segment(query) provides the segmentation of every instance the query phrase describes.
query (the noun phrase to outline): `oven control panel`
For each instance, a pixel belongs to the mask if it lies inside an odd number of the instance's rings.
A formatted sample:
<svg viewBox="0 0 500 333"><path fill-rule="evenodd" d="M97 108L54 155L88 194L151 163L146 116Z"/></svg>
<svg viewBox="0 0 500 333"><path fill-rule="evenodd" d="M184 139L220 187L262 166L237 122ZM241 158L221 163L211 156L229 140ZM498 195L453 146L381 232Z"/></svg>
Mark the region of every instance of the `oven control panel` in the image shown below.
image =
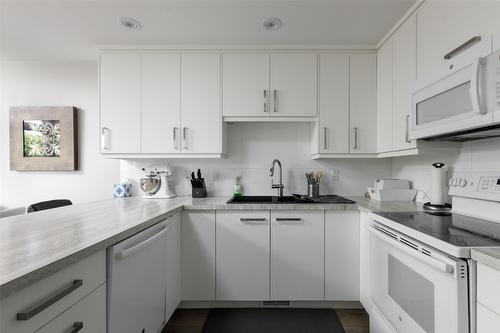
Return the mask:
<svg viewBox="0 0 500 333"><path fill-rule="evenodd" d="M500 201L500 172L456 172L449 181L449 195L456 196L488 200L496 201Z"/></svg>

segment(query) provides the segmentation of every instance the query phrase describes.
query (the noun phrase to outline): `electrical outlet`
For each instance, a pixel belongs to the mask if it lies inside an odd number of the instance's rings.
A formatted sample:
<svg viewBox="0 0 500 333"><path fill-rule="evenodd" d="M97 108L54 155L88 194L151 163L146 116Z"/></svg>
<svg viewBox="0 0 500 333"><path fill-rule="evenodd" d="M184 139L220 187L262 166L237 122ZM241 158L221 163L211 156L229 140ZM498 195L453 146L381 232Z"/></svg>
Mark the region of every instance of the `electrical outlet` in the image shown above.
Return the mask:
<svg viewBox="0 0 500 333"><path fill-rule="evenodd" d="M212 178L211 180L215 182L218 182L220 179L220 170L218 169L213 169L212 172Z"/></svg>
<svg viewBox="0 0 500 333"><path fill-rule="evenodd" d="M336 168L332 169L331 170L331 180L334 181L339 181L340 177L340 169Z"/></svg>

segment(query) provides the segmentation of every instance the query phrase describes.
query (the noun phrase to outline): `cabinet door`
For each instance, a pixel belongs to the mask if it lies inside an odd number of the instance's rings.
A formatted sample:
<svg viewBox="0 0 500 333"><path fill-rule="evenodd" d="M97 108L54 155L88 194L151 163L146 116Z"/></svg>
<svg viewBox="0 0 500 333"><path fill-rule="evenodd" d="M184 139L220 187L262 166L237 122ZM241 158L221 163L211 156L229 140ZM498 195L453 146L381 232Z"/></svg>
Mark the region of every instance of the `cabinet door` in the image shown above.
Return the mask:
<svg viewBox="0 0 500 333"><path fill-rule="evenodd" d="M500 31L500 21L497 16L500 11L500 2L496 1L425 1L419 8L417 12L417 58L418 80L426 81L440 78L445 74L461 68L471 63L474 58L485 56L491 52L491 34ZM473 43L463 48L449 59L444 59L445 55L469 40L475 36L481 36L481 41Z"/></svg>
<svg viewBox="0 0 500 333"><path fill-rule="evenodd" d="M169 221L170 228L167 235L167 250L166 254L167 270L166 276L167 280L166 283L166 292L165 321L168 321L179 304L181 300L181 290L182 286L181 273L182 268L181 261L181 229L180 214L175 214Z"/></svg>
<svg viewBox="0 0 500 333"><path fill-rule="evenodd" d="M409 132L411 109L411 93L415 86L416 76L416 20L415 15L411 15L407 20L395 33L393 37L393 133L393 150L402 150L416 147L416 142L409 139Z"/></svg>
<svg viewBox="0 0 500 333"><path fill-rule="evenodd" d="M324 211L272 211L271 216L271 300L324 300Z"/></svg>
<svg viewBox="0 0 500 333"><path fill-rule="evenodd" d="M105 53L100 55L100 117L102 137L107 137L106 142L101 142L101 153L140 153L141 147L141 54Z"/></svg>
<svg viewBox="0 0 500 333"><path fill-rule="evenodd" d="M391 37L382 45L377 54L377 144L378 146L377 151L380 153L392 151L393 147L393 64L393 40Z"/></svg>
<svg viewBox="0 0 500 333"><path fill-rule="evenodd" d="M325 216L325 299L333 301L359 301L359 250L359 213L356 211L326 211Z"/></svg>
<svg viewBox="0 0 500 333"><path fill-rule="evenodd" d="M371 304L370 297L370 260L369 255L370 251L369 240L369 227L370 219L367 213L360 212L359 217L359 240L360 272L359 281L360 285L359 289L360 297L360 301L366 310L370 313Z"/></svg>
<svg viewBox="0 0 500 333"><path fill-rule="evenodd" d="M203 212L186 211L182 213L181 233L182 237L181 244L182 248L181 252L182 256L182 300L187 301L211 301L215 300L215 211Z"/></svg>
<svg viewBox="0 0 500 333"><path fill-rule="evenodd" d="M377 132L376 77L376 54L351 54L350 59L350 109L351 145L350 153L376 153L377 149Z"/></svg>
<svg viewBox="0 0 500 333"><path fill-rule="evenodd" d="M262 117L269 116L269 54L265 53L224 53L223 58L223 115L234 117Z"/></svg>
<svg viewBox="0 0 500 333"><path fill-rule="evenodd" d="M276 53L271 55L271 91L272 109L270 113L271 117L308 116L317 116L317 55L313 53Z"/></svg>
<svg viewBox="0 0 500 333"><path fill-rule="evenodd" d="M180 151L180 82L180 54L142 54L142 153L175 153Z"/></svg>
<svg viewBox="0 0 500 333"><path fill-rule="evenodd" d="M318 128L319 132L319 151L322 153L349 153L349 54L320 54L319 59L319 124Z"/></svg>
<svg viewBox="0 0 500 333"><path fill-rule="evenodd" d="M89 333L106 332L106 284L104 284L74 305L36 332L39 333L77 332L82 333Z"/></svg>
<svg viewBox="0 0 500 333"><path fill-rule="evenodd" d="M245 212L222 212L217 212L216 225L216 251L217 255L216 266L216 300L221 301L236 301L269 300L269 271L270 249L270 211L257 212L253 211Z"/></svg>
<svg viewBox="0 0 500 333"><path fill-rule="evenodd" d="M497 332L500 326L500 316L481 304L482 303L477 303L477 333L488 333Z"/></svg>
<svg viewBox="0 0 500 333"><path fill-rule="evenodd" d="M194 54L182 54L181 77L181 123L182 151L185 153L222 153L222 138L221 128L222 124L221 107L221 97L220 90L221 86L220 73L220 55L217 53L198 53Z"/></svg>

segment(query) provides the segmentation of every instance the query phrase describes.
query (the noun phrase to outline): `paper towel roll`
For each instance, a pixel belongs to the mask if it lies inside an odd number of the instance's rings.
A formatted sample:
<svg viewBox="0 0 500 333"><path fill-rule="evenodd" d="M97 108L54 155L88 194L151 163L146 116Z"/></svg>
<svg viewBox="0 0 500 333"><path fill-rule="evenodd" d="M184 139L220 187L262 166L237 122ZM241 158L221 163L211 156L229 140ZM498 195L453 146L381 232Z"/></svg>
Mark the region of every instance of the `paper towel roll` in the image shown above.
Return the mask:
<svg viewBox="0 0 500 333"><path fill-rule="evenodd" d="M444 163L437 162L437 163L432 164L431 177L431 184L432 188L431 193L431 204L436 205L445 205L445 184L446 170L444 167Z"/></svg>

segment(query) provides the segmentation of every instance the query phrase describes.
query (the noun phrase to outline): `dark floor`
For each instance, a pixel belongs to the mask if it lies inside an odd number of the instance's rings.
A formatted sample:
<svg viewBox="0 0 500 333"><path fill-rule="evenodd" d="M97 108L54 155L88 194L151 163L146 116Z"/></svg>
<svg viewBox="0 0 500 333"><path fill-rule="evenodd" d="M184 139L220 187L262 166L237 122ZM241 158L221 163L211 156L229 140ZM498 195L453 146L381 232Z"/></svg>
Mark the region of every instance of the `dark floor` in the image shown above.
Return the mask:
<svg viewBox="0 0 500 333"><path fill-rule="evenodd" d="M207 309L178 309L169 321L162 333L201 333L204 324L209 310ZM368 315L364 310L352 309L337 309L336 312L346 332L347 333L369 333L369 326Z"/></svg>

